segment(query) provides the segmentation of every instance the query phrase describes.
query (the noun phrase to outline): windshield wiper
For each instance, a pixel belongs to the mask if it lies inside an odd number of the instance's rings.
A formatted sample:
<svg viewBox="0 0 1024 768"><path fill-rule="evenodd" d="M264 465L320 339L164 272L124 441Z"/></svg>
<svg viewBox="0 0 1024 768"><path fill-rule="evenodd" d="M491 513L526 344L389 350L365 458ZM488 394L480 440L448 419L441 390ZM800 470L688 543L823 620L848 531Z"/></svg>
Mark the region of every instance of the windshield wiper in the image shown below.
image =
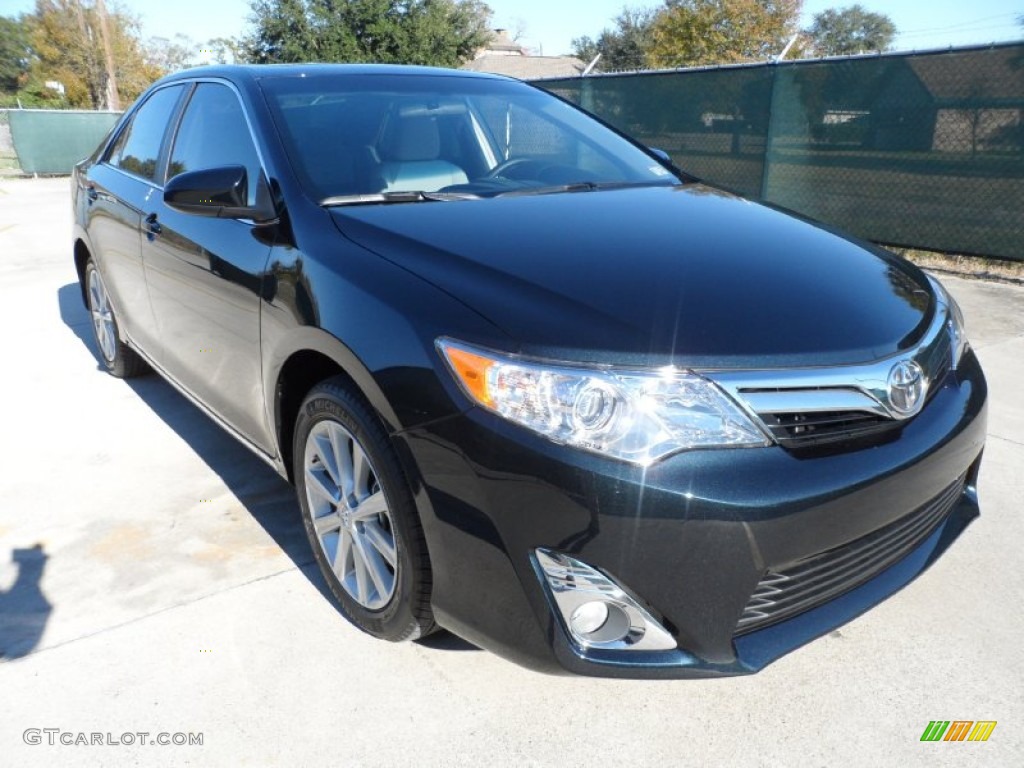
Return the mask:
<svg viewBox="0 0 1024 768"><path fill-rule="evenodd" d="M669 186L673 184L661 181L596 182L586 181L558 185L522 188L500 193L496 197L508 197L596 191L610 189L620 189L633 187L654 186Z"/></svg>
<svg viewBox="0 0 1024 768"><path fill-rule="evenodd" d="M418 191L398 191L364 194L330 196L319 201L319 205L326 207L390 203L410 203L415 202L438 201L444 202L460 200L480 199L478 195L465 192L430 192Z"/></svg>

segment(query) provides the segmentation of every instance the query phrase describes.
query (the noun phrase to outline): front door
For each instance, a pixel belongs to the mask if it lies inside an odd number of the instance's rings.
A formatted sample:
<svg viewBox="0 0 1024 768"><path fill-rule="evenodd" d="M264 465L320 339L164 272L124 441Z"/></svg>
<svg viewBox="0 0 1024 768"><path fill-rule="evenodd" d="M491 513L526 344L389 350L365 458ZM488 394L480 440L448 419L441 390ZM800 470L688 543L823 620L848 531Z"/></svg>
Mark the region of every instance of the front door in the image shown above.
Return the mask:
<svg viewBox="0 0 1024 768"><path fill-rule="evenodd" d="M145 209L145 225L142 249L151 300L164 351L160 364L176 380L254 444L270 453L275 445L265 417L261 369L260 330L261 289L270 250L258 227L250 222L206 217L178 212L163 204L162 195L153 195ZM223 83L199 82L189 98L170 151L167 178L186 172L228 165L242 165L247 169L251 203L262 166L240 102L234 90Z"/></svg>

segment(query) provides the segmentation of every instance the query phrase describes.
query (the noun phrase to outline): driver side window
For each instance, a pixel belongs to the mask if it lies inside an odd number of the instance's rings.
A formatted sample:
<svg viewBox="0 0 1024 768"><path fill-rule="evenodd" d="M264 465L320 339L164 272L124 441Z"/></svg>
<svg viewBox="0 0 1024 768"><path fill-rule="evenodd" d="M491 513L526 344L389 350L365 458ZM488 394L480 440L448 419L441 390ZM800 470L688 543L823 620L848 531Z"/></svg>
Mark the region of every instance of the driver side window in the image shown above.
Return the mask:
<svg viewBox="0 0 1024 768"><path fill-rule="evenodd" d="M231 165L242 165L247 171L249 205L255 205L256 182L262 170L258 154L240 103L232 88L216 83L200 83L191 96L175 139L168 168L168 178L187 172Z"/></svg>
<svg viewBox="0 0 1024 768"><path fill-rule="evenodd" d="M156 183L157 167L166 130L182 92L182 86L171 86L155 91L136 112L128 126L120 134L107 154L107 162L123 171Z"/></svg>

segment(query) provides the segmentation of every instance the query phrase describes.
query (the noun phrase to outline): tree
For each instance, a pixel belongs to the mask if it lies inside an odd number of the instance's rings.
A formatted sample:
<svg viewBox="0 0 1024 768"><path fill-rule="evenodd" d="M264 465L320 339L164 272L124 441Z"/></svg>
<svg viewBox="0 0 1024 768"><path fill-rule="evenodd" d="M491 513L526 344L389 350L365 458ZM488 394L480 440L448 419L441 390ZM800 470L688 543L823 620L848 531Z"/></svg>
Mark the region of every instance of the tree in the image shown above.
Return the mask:
<svg viewBox="0 0 1024 768"><path fill-rule="evenodd" d="M190 38L186 35L179 33L172 39L161 37L153 37L148 40L145 46L145 56L148 63L165 74L182 70L196 65L200 47Z"/></svg>
<svg viewBox="0 0 1024 768"><path fill-rule="evenodd" d="M224 64L233 64L242 60L242 43L239 39L228 37L219 37L208 40L200 50L201 57L209 59L211 63Z"/></svg>
<svg viewBox="0 0 1024 768"><path fill-rule="evenodd" d="M490 10L481 0L253 0L251 20L256 30L241 43L241 57L253 63L303 62L307 61L400 63L455 67L472 57L489 39Z"/></svg>
<svg viewBox="0 0 1024 768"><path fill-rule="evenodd" d="M27 31L22 18L0 17L0 92L14 93L21 85L23 79L27 74L31 57L31 49L29 44Z"/></svg>
<svg viewBox="0 0 1024 768"><path fill-rule="evenodd" d="M805 31L816 54L824 56L849 55L865 52L878 52L890 50L897 33L897 28L889 17L883 14L868 11L862 6L858 4L842 9L829 9L815 15L811 26Z"/></svg>
<svg viewBox="0 0 1024 768"><path fill-rule="evenodd" d="M647 65L657 68L669 68L767 60L779 54L796 30L803 0L668 0L666 7L657 13L651 28L652 41L647 56Z"/></svg>
<svg viewBox="0 0 1024 768"><path fill-rule="evenodd" d="M625 7L614 20L616 28L603 30L596 40L586 36L572 40L574 55L588 64L598 54L602 54L598 67L601 71L612 71L635 70L644 68L648 49L651 43L651 25L655 17L655 10Z"/></svg>
<svg viewBox="0 0 1024 768"><path fill-rule="evenodd" d="M35 56L30 66L28 90L38 94L45 94L44 82L57 81L64 86L64 98L68 106L102 109L115 109L134 100L161 72L146 61L139 39L139 21L120 8L106 15L102 3L87 3L83 0L37 0L35 12L25 17L30 42Z"/></svg>

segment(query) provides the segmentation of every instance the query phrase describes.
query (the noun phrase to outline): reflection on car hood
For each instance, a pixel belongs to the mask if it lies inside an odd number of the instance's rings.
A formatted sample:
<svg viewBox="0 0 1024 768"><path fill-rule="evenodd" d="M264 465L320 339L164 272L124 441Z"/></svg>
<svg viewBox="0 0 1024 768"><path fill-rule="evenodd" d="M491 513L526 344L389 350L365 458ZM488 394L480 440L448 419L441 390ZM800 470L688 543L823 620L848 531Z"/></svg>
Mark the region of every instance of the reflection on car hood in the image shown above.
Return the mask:
<svg viewBox="0 0 1024 768"><path fill-rule="evenodd" d="M413 272L475 309L517 340L524 352L575 359L644 363L666 358L682 365L778 365L860 363L890 355L915 343L930 320L935 304L924 275L914 267L801 220L708 187L691 185L454 202L434 202L332 209L338 227L353 241Z"/></svg>

